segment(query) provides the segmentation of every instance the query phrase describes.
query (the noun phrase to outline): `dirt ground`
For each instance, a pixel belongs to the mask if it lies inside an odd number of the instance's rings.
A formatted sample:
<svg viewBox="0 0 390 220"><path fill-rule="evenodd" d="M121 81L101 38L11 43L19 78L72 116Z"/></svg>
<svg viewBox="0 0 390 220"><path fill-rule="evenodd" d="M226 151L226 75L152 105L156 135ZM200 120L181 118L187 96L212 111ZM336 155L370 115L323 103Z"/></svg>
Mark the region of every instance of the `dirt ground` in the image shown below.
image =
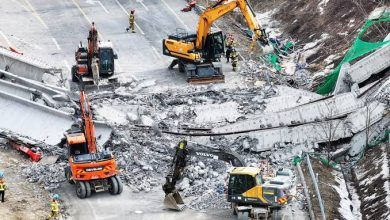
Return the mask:
<svg viewBox="0 0 390 220"><path fill-rule="evenodd" d="M383 162L381 160L381 158L390 155L390 147L387 147L386 144L381 144L381 145L367 150L363 159L359 163L354 173L355 174L354 179L358 194L361 199L361 206L360 206L363 218L364 219L382 219L385 214L390 210L386 205L386 197L385 184L386 182L381 174ZM361 183L367 179L371 179L369 184L365 185ZM363 176L357 181L356 173L357 173ZM364 198L373 197L373 195L377 195L372 199L368 200L364 200ZM378 161L381 161L379 164Z"/></svg>
<svg viewBox="0 0 390 220"><path fill-rule="evenodd" d="M45 219L50 211L49 199L50 197L49 193L45 191L34 183L29 183L19 174L20 170L19 163L33 163L12 149L5 149L0 146L0 170L4 172L5 176L5 180L8 187L5 196L5 203L0 203L0 219L15 220L28 220Z"/></svg>
<svg viewBox="0 0 390 220"><path fill-rule="evenodd" d="M298 40L299 44L309 43L322 38L327 35L326 39L322 42L322 46L318 52L307 58L307 63L315 63L318 68L322 68L322 62L330 55L339 55L340 58L335 60L336 65L344 53L352 44L368 16L376 7L380 7L385 5L390 6L390 1L362 0L360 1L348 0L341 1L337 0L329 0L326 4L321 6L317 0L300 0L298 1L287 1L280 5L280 10L274 16L283 26L284 34ZM383 33L388 33L389 29L384 27ZM319 69L312 69L315 71Z"/></svg>
<svg viewBox="0 0 390 220"><path fill-rule="evenodd" d="M332 168L325 167L321 162L315 159L311 158L312 166L315 174L318 173L319 185L321 196L324 202L325 212L327 219L344 219L337 210L340 205L340 199L336 190L331 185L338 185L334 177L331 173L332 172ZM320 219L321 213L318 201L311 178L309 172L307 168L306 162L302 162L301 167L302 165L302 170L304 174L306 183L309 189L309 192L311 196L311 200L313 207L314 214Z"/></svg>

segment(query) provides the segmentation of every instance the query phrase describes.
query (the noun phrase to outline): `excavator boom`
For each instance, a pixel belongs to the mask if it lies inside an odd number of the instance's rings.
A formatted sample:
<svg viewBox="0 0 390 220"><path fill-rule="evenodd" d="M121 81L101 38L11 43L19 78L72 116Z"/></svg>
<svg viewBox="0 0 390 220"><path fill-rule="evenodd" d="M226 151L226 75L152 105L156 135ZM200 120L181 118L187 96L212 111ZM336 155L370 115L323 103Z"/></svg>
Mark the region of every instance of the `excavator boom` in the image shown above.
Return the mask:
<svg viewBox="0 0 390 220"><path fill-rule="evenodd" d="M214 22L223 16L237 8L239 8L244 17L247 24L253 34L250 49L252 50L257 42L262 44L263 53L273 50L263 46L268 45L267 36L256 19L255 14L247 0L219 0L215 5L207 9L200 15L196 34L180 33L168 36L168 39L163 39L163 54L175 58L169 67L171 69L178 64L180 72L184 72L187 76L187 81L191 83L197 83L224 82L225 78L223 74L222 67L221 58L224 53L224 39L222 31L211 32L211 27Z"/></svg>
<svg viewBox="0 0 390 220"><path fill-rule="evenodd" d="M87 143L89 153L92 154L97 152L96 142L95 131L93 120L89 103L87 96L86 96L84 90L80 91L80 101L81 111L84 129L84 132Z"/></svg>
<svg viewBox="0 0 390 220"><path fill-rule="evenodd" d="M228 1L224 0L220 0L220 1L200 15L197 32L196 49L201 49L205 45L206 38L210 31L210 29L214 21L218 20L219 18L232 11L238 7L243 15L247 23L248 27L252 30L253 34L253 39L256 40L260 39L262 43L267 44L268 42L267 37L262 30L261 26L257 21L254 13L249 3L245 0L234 0Z"/></svg>
<svg viewBox="0 0 390 220"><path fill-rule="evenodd" d="M176 189L176 184L179 179L181 179L182 173L186 166L186 162L187 156L192 156L211 159L220 160L229 163L235 167L244 167L245 164L241 158L236 154L232 152L227 152L223 150L211 148L207 149L187 148L187 144L181 145L185 142L180 142L177 148L174 156L172 162L171 169L166 177L166 181L162 188L166 195L164 200L164 204L167 208L181 211L184 207L184 203L179 193Z"/></svg>

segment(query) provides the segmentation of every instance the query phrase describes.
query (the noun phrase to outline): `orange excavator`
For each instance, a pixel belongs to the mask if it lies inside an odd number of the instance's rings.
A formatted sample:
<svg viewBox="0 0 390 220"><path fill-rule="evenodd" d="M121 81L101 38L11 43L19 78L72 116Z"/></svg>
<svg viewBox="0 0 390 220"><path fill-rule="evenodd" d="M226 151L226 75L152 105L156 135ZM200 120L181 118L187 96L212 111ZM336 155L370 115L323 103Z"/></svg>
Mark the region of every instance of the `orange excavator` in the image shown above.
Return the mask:
<svg viewBox="0 0 390 220"><path fill-rule="evenodd" d="M99 79L104 77L109 81L115 81L114 70L115 69L114 60L119 58L118 57L113 48L112 42L108 41L107 42L103 42L98 39L98 32L95 26L95 22L92 22L92 25L89 31L88 39L88 43L87 47L84 47L81 41L75 53L76 65L73 66L71 71L72 77L72 81L76 82L80 81L87 82L91 81L91 76L92 76L94 83L98 84Z"/></svg>
<svg viewBox="0 0 390 220"><path fill-rule="evenodd" d="M66 136L66 140L68 148L68 156L69 166L65 170L65 176L71 184L76 184L76 193L79 198L86 198L90 196L92 191L93 192L109 191L112 195L119 194L123 191L123 186L119 177L115 159L112 154L104 150L100 151L98 149L95 134L95 129L91 110L88 99L84 91L80 90L80 106L82 122L79 126L73 126Z"/></svg>

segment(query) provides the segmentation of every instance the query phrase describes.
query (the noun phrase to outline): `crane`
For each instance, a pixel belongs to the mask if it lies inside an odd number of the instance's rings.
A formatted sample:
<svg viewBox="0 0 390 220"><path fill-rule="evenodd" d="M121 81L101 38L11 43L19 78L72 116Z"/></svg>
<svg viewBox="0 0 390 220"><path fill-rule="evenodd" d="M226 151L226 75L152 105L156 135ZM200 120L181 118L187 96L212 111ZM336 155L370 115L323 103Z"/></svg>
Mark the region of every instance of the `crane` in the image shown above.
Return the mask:
<svg viewBox="0 0 390 220"><path fill-rule="evenodd" d="M224 76L222 72L222 64L219 62L222 54L224 53L224 39L222 31L211 32L212 24L217 20L223 16L237 8L239 8L244 17L247 24L253 33L250 47L253 48L257 41L264 46L268 46L268 38L264 30L256 20L255 13L247 0L219 0L216 4L204 11L199 17L198 25L196 34L180 33L173 35L169 35L168 38L163 40L163 54L175 58L169 67L171 69L178 64L180 72L184 72L187 76L187 82L192 83L224 82Z"/></svg>
<svg viewBox="0 0 390 220"><path fill-rule="evenodd" d="M119 177L115 159L112 154L104 150L100 151L98 150L95 133L95 129L91 110L88 98L83 89L80 92L80 96L81 124L72 127L72 128L66 135L66 141L68 149L68 160L69 166L65 168L65 176L70 184L76 184L76 193L79 198L86 198L90 196L92 191L93 192L109 191L112 195L119 194L123 191L123 186Z"/></svg>

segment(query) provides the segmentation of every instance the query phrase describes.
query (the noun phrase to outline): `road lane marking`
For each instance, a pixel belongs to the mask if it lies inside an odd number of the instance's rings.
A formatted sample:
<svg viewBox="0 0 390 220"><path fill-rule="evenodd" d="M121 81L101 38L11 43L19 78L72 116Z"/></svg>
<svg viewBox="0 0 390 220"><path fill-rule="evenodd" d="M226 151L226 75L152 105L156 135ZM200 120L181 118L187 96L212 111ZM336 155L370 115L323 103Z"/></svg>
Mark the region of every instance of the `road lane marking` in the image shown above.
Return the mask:
<svg viewBox="0 0 390 220"><path fill-rule="evenodd" d="M99 4L104 10L108 15L109 13L109 12L102 3L101 1L97 1Z"/></svg>
<svg viewBox="0 0 390 220"><path fill-rule="evenodd" d="M160 54L158 53L157 49L153 46L152 45L152 49L159 59L161 59L162 58Z"/></svg>
<svg viewBox="0 0 390 220"><path fill-rule="evenodd" d="M56 39L54 38L52 38L53 41L58 50L62 50L61 49Z"/></svg>
<svg viewBox="0 0 390 220"><path fill-rule="evenodd" d="M127 16L129 16L129 14L126 10L118 0L115 0L119 7L124 11ZM142 35L146 35L145 34L142 29L138 26L137 22L135 22L135 25Z"/></svg>
<svg viewBox="0 0 390 220"><path fill-rule="evenodd" d="M188 31L190 30L188 26L184 23L176 13L165 1L166 0L161 0L162 3L163 1L163 3L171 12L177 19L186 29Z"/></svg>
<svg viewBox="0 0 390 220"><path fill-rule="evenodd" d="M0 35L4 38L9 47L13 47L13 46L5 34L1 31L0 30Z"/></svg>
<svg viewBox="0 0 390 220"><path fill-rule="evenodd" d="M74 0L71 0L73 3L78 9L82 14L84 17L88 22L88 23L92 24L91 20L89 18L81 8L78 3Z"/></svg>
<svg viewBox="0 0 390 220"><path fill-rule="evenodd" d="M143 3L143 0L137 0L137 2L141 4L145 9L147 11L149 11L148 7Z"/></svg>
<svg viewBox="0 0 390 220"><path fill-rule="evenodd" d="M31 4L30 3L28 0L24 0L30 9L31 12L43 26L47 29L49 29L45 22L42 19Z"/></svg>

